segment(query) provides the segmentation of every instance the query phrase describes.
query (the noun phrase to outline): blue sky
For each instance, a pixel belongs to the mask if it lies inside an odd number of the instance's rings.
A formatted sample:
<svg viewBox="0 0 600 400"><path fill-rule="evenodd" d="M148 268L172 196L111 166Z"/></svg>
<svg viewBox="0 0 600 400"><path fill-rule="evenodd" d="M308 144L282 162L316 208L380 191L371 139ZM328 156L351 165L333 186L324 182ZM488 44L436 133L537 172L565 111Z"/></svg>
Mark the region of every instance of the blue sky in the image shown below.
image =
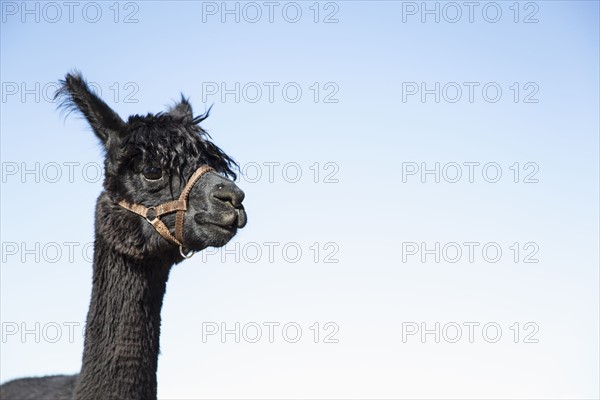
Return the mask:
<svg viewBox="0 0 600 400"><path fill-rule="evenodd" d="M71 11L62 3L28 2L1 2L2 158L1 381L31 375L77 372L83 344L81 333L90 295L94 202L101 190L101 149L90 129L78 117L61 118L50 98L55 82L71 69L79 69L121 116L159 112L185 93L198 113L214 104L205 126L217 144L238 160L247 175L240 178L250 223L224 250L211 250L173 268L165 301L158 376L160 398L384 397L388 398L598 398L598 298L599 2L478 2L472 12L463 3L427 2L427 10L439 10L439 20L423 11L423 2L276 2L272 10L262 2L81 2ZM237 321L248 334L258 323L264 335L257 343L204 335L210 327L234 329ZM298 324L304 333L297 343L289 343L277 329L273 344L266 339L268 322ZM421 328L434 329L439 322L440 344L432 333L420 339ZM487 342L497 325L503 333L496 343ZM463 334L457 344L450 340L457 323ZM468 340L468 324L477 323L473 343ZM74 340L68 340L68 324L74 325ZM415 325L420 333L402 338ZM57 323L61 336L51 341Z"/></svg>

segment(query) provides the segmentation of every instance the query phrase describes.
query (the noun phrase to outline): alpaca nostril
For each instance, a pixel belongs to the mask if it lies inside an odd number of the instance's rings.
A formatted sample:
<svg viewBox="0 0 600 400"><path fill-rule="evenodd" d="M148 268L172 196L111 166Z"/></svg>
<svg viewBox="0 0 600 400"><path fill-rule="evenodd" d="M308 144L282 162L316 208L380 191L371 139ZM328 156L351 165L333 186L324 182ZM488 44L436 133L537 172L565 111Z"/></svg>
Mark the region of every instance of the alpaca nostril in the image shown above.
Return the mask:
<svg viewBox="0 0 600 400"><path fill-rule="evenodd" d="M231 204L233 207L233 198L227 193L217 193L219 194L214 194L213 197L222 202Z"/></svg>
<svg viewBox="0 0 600 400"><path fill-rule="evenodd" d="M230 193L221 193L213 195L216 199L224 203L226 203L232 206L232 207L236 207L236 200L234 196Z"/></svg>
<svg viewBox="0 0 600 400"><path fill-rule="evenodd" d="M233 190L218 190L213 193L213 197L222 202L227 203L236 208L240 206L245 196L244 192L238 189Z"/></svg>

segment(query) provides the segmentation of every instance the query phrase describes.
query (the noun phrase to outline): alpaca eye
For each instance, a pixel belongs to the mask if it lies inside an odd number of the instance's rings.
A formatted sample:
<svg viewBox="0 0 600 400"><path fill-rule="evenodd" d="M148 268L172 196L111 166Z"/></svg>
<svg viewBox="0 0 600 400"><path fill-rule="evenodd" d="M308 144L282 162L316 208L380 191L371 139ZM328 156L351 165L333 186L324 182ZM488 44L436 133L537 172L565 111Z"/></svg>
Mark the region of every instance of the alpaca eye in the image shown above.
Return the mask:
<svg viewBox="0 0 600 400"><path fill-rule="evenodd" d="M157 180L161 178L162 176L162 169L158 167L145 167L143 171L143 174L146 179L151 180Z"/></svg>

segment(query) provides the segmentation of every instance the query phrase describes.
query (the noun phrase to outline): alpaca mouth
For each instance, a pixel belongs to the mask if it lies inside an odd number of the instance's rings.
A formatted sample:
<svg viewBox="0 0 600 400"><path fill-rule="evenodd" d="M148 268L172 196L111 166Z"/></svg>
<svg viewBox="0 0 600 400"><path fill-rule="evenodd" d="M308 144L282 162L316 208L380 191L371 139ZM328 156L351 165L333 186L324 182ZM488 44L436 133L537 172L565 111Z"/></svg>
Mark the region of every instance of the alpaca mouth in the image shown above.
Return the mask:
<svg viewBox="0 0 600 400"><path fill-rule="evenodd" d="M237 215L237 227L240 228L244 228L247 223L247 215L242 205L240 208L236 208L235 211Z"/></svg>
<svg viewBox="0 0 600 400"><path fill-rule="evenodd" d="M227 231L234 231L245 226L247 222L247 215L243 207L241 205L240 207L228 212L223 215L221 220L207 220L205 215L197 214L194 218L197 223L201 225L206 224L212 225Z"/></svg>

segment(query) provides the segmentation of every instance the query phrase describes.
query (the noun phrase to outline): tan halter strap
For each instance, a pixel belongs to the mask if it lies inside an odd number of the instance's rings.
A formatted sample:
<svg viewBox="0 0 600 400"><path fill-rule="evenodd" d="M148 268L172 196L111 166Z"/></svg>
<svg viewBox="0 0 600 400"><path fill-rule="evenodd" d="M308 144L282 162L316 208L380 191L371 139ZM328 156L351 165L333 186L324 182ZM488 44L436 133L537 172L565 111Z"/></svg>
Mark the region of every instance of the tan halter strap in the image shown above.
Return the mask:
<svg viewBox="0 0 600 400"><path fill-rule="evenodd" d="M183 249L183 231L185 211L187 210L188 197L193 187L204 174L215 170L207 165L202 165L191 176L181 193L179 199L160 204L160 205L148 207L140 204L135 204L122 200L118 202L120 206L146 219L165 240L179 247L180 253L184 258L191 258L195 252L185 253ZM163 215L170 214L176 212L175 234L174 236L168 228L160 218Z"/></svg>

